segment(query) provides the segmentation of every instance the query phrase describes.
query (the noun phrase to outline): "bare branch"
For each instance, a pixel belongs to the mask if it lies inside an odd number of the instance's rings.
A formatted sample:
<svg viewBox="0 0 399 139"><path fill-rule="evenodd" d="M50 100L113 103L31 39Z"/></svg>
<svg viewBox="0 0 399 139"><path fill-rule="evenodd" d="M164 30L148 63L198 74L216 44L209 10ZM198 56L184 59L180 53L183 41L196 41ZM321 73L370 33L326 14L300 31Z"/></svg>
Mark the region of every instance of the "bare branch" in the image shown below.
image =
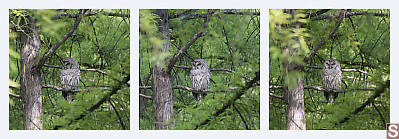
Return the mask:
<svg viewBox="0 0 399 139"><path fill-rule="evenodd" d="M369 74L367 72L359 69L341 69L341 71L346 72L359 72L365 74Z"/></svg>
<svg viewBox="0 0 399 139"><path fill-rule="evenodd" d="M341 69L342 72L359 72L365 74L369 74L367 72L359 69ZM305 66L306 68L321 69L322 69L322 67L312 66Z"/></svg>
<svg viewBox="0 0 399 139"><path fill-rule="evenodd" d="M345 89L333 90L333 92L339 93L348 92L363 91L373 91L377 88L359 88L357 89ZM304 86L304 89L311 89L321 91L327 91L324 88L315 86ZM270 85L269 88L270 89L282 89L285 87L281 86Z"/></svg>
<svg viewBox="0 0 399 139"><path fill-rule="evenodd" d="M199 94L206 93L213 93L220 92L220 93L224 92L228 92L233 91L239 89L238 87L229 87L224 89L208 90L197 90L186 86L180 85L179 85L172 86L172 89L180 89L192 92L195 92ZM139 86L139 89L152 89L152 86Z"/></svg>
<svg viewBox="0 0 399 139"><path fill-rule="evenodd" d="M139 96L147 99L152 99L152 97L147 95L141 94L140 92Z"/></svg>
<svg viewBox="0 0 399 139"><path fill-rule="evenodd" d="M60 87L53 85L42 85L42 88L49 88L54 89L58 91L63 91L76 92L80 92L83 90L74 90L64 89Z"/></svg>
<svg viewBox="0 0 399 139"><path fill-rule="evenodd" d="M20 100L21 96L16 94L10 93L9 94L10 97L19 98Z"/></svg>
<svg viewBox="0 0 399 139"><path fill-rule="evenodd" d="M364 11L354 11L349 13L348 13L343 17L347 18L351 16L364 15L370 15L382 17L388 17L391 15L388 13L379 13ZM320 15L322 16L317 16L311 19L314 20L321 20L328 19L339 18L339 15Z"/></svg>
<svg viewBox="0 0 399 139"><path fill-rule="evenodd" d="M233 73L235 73L235 71L229 69L219 68L211 68L210 71L223 71ZM191 70L192 67L190 66L173 66L177 68L187 69Z"/></svg>
<svg viewBox="0 0 399 139"><path fill-rule="evenodd" d="M99 13L102 14L109 16L121 17L125 17L130 18L130 14L117 13L102 11L90 11L92 12L88 12L83 15L84 16L91 16L99 14ZM53 17L50 19L55 20L65 18L76 18L81 14L72 14L66 13L64 14L60 14Z"/></svg>
<svg viewBox="0 0 399 139"><path fill-rule="evenodd" d="M238 10L224 10L220 11L214 13L216 14L221 14L238 15L253 15L260 16L260 12L245 12ZM207 16L207 14L205 13L199 13L197 14L179 14L179 16L175 16L175 15L170 16L170 18L182 18L182 20L189 20L199 18L206 18Z"/></svg>
<svg viewBox="0 0 399 139"><path fill-rule="evenodd" d="M64 35L62 39L55 44L49 49L47 53L44 54L44 55L35 66L36 70L39 70L44 64L47 59L53 55L60 45L64 43L72 34L77 28L82 19L82 16L77 16L74 24L70 30ZM85 10L81 10L80 15L83 15L85 12Z"/></svg>
<svg viewBox="0 0 399 139"><path fill-rule="evenodd" d="M174 65L184 52L200 37L203 36L205 32L204 31L207 26L207 24L210 19L210 17L212 13L208 13L206 20L205 18L203 25L202 23L202 27L192 38L184 47L179 50L179 52L172 57L168 65L167 72L169 73L173 67Z"/></svg>
<svg viewBox="0 0 399 139"><path fill-rule="evenodd" d="M107 73L101 70L97 69L80 69L80 71L94 71L102 74L107 75ZM45 67L54 68L61 69L62 67L61 66L53 65L44 64Z"/></svg>
<svg viewBox="0 0 399 139"><path fill-rule="evenodd" d="M284 100L284 98L285 97L281 96L271 93L269 93L269 96L274 98L278 98L279 99Z"/></svg>
<svg viewBox="0 0 399 139"><path fill-rule="evenodd" d="M312 17L321 15L329 11L331 9L322 9L316 12L311 13L307 13L305 18L312 18Z"/></svg>

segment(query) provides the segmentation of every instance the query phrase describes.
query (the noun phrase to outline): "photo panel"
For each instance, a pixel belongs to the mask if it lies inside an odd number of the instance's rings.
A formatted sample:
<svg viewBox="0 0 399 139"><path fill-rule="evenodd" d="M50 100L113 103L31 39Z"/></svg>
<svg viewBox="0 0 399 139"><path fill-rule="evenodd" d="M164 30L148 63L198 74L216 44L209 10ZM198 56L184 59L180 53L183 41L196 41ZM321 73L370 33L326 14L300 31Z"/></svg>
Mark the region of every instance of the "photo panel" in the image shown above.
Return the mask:
<svg viewBox="0 0 399 139"><path fill-rule="evenodd" d="M260 9L139 9L140 26L139 31L139 68L140 72L139 83L139 130L154 130L165 129L188 130L256 130L260 129L260 24Z"/></svg>
<svg viewBox="0 0 399 139"><path fill-rule="evenodd" d="M269 130L386 130L386 123L390 123L390 9L269 9L269 16L269 64Z"/></svg>
<svg viewBox="0 0 399 139"><path fill-rule="evenodd" d="M9 130L130 130L130 125L130 18L130 9L9 9L9 103Z"/></svg>

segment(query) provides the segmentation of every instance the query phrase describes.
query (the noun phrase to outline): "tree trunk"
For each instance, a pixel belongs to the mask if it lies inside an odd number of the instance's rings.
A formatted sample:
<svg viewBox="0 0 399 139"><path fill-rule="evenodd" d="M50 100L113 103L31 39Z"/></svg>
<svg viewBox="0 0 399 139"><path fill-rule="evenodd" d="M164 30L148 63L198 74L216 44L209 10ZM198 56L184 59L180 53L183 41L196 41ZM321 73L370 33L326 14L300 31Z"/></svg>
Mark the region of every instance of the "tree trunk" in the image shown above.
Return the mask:
<svg viewBox="0 0 399 139"><path fill-rule="evenodd" d="M42 109L42 95L40 82L40 69L37 69L36 64L37 60L39 57L40 38L39 37L39 28L35 25L35 21L32 18L34 17L28 17L30 23L28 23L28 27L24 29L24 32L20 32L21 41L23 45L20 52L21 58L21 87L23 99L23 124L25 130L35 130L42 129L42 117L41 113Z"/></svg>
<svg viewBox="0 0 399 139"><path fill-rule="evenodd" d="M285 98L287 106L286 109L286 126L287 130L306 130L305 108L304 107L304 98L303 81L301 75L297 75L295 76L300 76L296 78L297 84L294 88L286 88L285 91ZM297 74L301 72L301 65L298 65L300 64L294 62L284 61L284 68L288 70L285 71L292 72L297 72ZM283 51L288 55L289 55L293 57L298 57L297 51L298 53L299 49L300 48L289 49L287 48ZM288 11L292 16L293 21L296 21L295 17L296 11L293 9L288 10ZM300 29L301 24L298 22L296 22L295 27L296 31L299 31ZM293 38L300 47L299 37L300 36L295 36L297 37L293 37ZM288 74L287 72L287 75L294 75L292 74Z"/></svg>
<svg viewBox="0 0 399 139"><path fill-rule="evenodd" d="M165 130L169 129L174 126L173 115L173 110L172 87L172 82L170 78L170 73L168 73L166 69L158 65L153 67L152 74L153 97L156 126L156 130ZM155 12L160 18L158 21L159 32L162 34L162 40L164 41L163 48L159 51L164 52L168 52L170 45L169 27L168 16L168 10L163 9L161 10L156 10ZM165 59L164 64L167 65L166 58ZM160 49L158 48L152 48L155 49Z"/></svg>
<svg viewBox="0 0 399 139"><path fill-rule="evenodd" d="M293 89L290 90L286 89L285 96L285 98L287 103L286 114L286 126L287 130L306 130L305 110L304 107L304 99L303 82L301 78L298 78L297 87Z"/></svg>

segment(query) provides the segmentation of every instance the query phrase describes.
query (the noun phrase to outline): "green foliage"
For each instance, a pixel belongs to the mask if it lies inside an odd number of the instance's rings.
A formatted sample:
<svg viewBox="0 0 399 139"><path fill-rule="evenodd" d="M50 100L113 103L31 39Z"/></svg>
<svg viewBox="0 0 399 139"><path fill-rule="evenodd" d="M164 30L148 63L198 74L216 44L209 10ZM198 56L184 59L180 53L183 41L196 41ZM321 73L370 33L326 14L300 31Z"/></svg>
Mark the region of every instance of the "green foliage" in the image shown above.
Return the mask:
<svg viewBox="0 0 399 139"><path fill-rule="evenodd" d="M54 55L47 60L46 64L50 65L61 66L60 59L67 57L71 57L77 60L81 69L96 69L105 72L106 74L94 71L81 71L81 79L80 88L81 92L76 93L71 105L61 96L61 91L57 91L51 88L42 88L43 100L42 112L43 116L43 129L52 129L57 126L62 126L61 129L82 129L99 130L130 129L130 94L129 87L125 84L119 89L115 95L108 96L112 89L121 82L123 78L130 75L130 22L129 18L117 17L99 13L95 15L83 17L83 18L77 29L70 38L65 41L57 50ZM37 21L36 25L40 27L40 38L42 42L40 48L41 57L45 53L70 30L75 21L75 18L63 18L54 20L53 17L60 14L79 14L79 9L71 9L58 11L53 9L25 10L17 10L11 9L10 14L10 80L17 83L20 83L20 71L19 54L22 44L18 39L19 29L27 24L22 24L21 20L26 20L26 16L33 14ZM10 129L23 129L22 116L22 102L21 98L10 97L10 109L9 113L10 119ZM41 84L60 86L59 71L61 69L44 66L41 70L42 81ZM124 14L130 14L130 10L122 9L103 10L101 9L91 9L87 12L94 11L101 11ZM105 97L110 99L92 112L87 110ZM19 88L14 89L10 89L10 92L21 95ZM86 115L80 120L74 120L82 114Z"/></svg>
<svg viewBox="0 0 399 139"><path fill-rule="evenodd" d="M270 10L270 37L269 41L270 47L270 81L269 85L279 86L290 85L292 81L285 81L291 73L293 76L302 77L304 81L304 86L314 86L322 88L321 79L321 70L308 67L321 67L324 60L331 58L337 59L341 64L341 69L357 69L367 72L367 74L356 72L343 72L342 85L341 89L354 90L339 94L334 103L325 103L326 101L322 91L318 91L313 89L304 89L305 101L306 125L306 129L322 129L357 130L383 130L390 119L390 91L387 89L369 105L367 105L360 113L354 114L352 113L363 104L369 98L375 94L375 90L390 79L389 51L390 49L390 21L389 16L385 17L370 15L358 15L344 18L335 35L331 38L327 37L333 29L338 19L313 20L313 18L300 18L302 31L298 32L293 31L291 24L297 22L296 18L292 19L291 14L284 13L283 10ZM286 105L284 101L270 96L269 107L269 127L273 130L277 130L286 129L285 124L285 109ZM305 69L298 71L290 72L286 75L287 69L282 66L283 61L290 61L289 57L293 61L300 62L322 39L326 39L326 43L322 45L315 55L306 63L302 63ZM292 46L295 41L292 36L302 36L303 40L300 44L301 47L305 46L307 48L299 48L297 56L292 56L284 53L284 48ZM356 11L365 11L373 13L389 13L389 10L372 9L374 10L352 9L354 10L348 10L345 14ZM281 96L285 95L282 89L270 89L270 93ZM296 10L296 13L314 13L320 9L304 10ZM341 10L330 10L323 14L337 15ZM343 119L349 117L348 121L340 123ZM372 89L369 91L362 91L358 89Z"/></svg>
<svg viewBox="0 0 399 139"><path fill-rule="evenodd" d="M211 78L214 82L210 82L210 90L216 91L208 94L204 99L199 102L194 99L191 92L181 89L173 89L174 121L175 129L193 129L202 122L210 117L211 121L208 124L198 127L198 129L247 129L260 129L259 87L254 87L248 90L240 99L235 101L229 108L220 115L216 117L211 116L216 110L220 108L235 96L239 88L245 86L245 83L254 77L254 73L259 71L260 28L259 23L260 16L254 15L233 15L218 13L223 10L214 10L215 14L211 16L206 28L204 29L205 35L196 40L175 64L177 66L191 66L192 60L201 58L206 60L210 68L220 68L232 70L235 72L217 71L211 71ZM151 86L151 68L158 63L162 63L165 55L174 55L191 40L194 35L201 29L204 22L204 18L185 19L188 15L169 20L170 28L170 49L162 56L159 52L152 50L157 48L156 43L150 43L150 36L155 37L156 42L160 42L161 38L156 31L156 27L157 17L153 14L149 14L154 10L140 10L140 86ZM140 129L155 129L154 113L152 100L140 98ZM190 69L177 68L173 68L171 74L173 85L181 85L190 87ZM153 92L149 89L141 89L140 93L146 95L151 96ZM170 15L187 11L187 9L179 9L177 10L169 10ZM197 10L190 14L207 14L209 10ZM245 12L259 12L259 10L237 10ZM219 92L224 89L227 92Z"/></svg>

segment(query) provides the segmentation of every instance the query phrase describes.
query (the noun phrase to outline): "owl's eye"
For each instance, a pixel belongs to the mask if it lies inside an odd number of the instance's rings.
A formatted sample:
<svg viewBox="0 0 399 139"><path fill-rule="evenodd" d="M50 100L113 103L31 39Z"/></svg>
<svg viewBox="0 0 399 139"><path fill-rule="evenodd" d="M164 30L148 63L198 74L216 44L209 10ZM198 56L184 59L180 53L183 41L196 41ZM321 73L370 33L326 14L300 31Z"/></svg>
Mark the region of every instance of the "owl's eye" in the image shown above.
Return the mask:
<svg viewBox="0 0 399 139"><path fill-rule="evenodd" d="M332 65L335 65L335 63L332 63Z"/></svg>

